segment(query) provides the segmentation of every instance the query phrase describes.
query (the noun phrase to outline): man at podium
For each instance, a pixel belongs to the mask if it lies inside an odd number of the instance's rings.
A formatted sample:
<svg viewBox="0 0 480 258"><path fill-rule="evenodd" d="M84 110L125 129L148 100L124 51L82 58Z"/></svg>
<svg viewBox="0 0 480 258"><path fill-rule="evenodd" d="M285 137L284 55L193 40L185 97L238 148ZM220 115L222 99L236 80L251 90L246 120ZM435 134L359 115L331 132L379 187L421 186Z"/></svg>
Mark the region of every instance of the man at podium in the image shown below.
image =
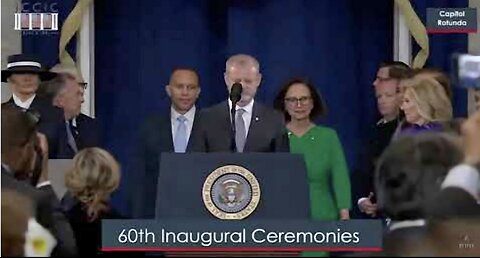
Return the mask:
<svg viewBox="0 0 480 258"><path fill-rule="evenodd" d="M262 78L259 63L254 57L243 54L238 54L229 58L226 63L226 70L224 74L226 86L231 98L201 112L200 117L199 134L193 145L193 151L198 152L289 152L288 140L282 115L278 112L255 101L254 98Z"/></svg>

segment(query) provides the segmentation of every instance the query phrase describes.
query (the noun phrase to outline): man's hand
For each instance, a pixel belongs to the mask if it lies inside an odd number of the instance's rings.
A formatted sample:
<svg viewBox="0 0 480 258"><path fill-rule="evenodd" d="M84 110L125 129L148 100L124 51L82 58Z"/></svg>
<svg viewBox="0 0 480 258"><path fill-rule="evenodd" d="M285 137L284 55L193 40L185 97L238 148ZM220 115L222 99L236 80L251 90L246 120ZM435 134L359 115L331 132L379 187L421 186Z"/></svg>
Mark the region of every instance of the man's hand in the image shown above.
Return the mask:
<svg viewBox="0 0 480 258"><path fill-rule="evenodd" d="M465 162L469 164L474 165L480 163L480 110L475 112L472 116L467 119L462 126L462 132L464 149L465 157Z"/></svg>
<svg viewBox="0 0 480 258"><path fill-rule="evenodd" d="M364 198L358 203L360 210L370 216L374 217L376 216L377 208L377 204L373 203L372 201L373 193L370 193L368 197L369 198Z"/></svg>

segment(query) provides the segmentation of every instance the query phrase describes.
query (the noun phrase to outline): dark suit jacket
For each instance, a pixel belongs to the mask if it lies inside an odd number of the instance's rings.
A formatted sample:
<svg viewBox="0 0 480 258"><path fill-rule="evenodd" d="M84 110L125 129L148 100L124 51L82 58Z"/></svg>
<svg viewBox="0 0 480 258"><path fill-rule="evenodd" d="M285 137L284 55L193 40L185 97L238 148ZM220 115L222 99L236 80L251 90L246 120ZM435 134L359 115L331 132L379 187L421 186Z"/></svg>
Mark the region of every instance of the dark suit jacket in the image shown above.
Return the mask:
<svg viewBox="0 0 480 258"><path fill-rule="evenodd" d="M37 189L25 182L20 181L14 178L10 171L6 171L2 166L1 181L2 189L10 189L25 195L32 200L34 207L35 217L40 224L50 231L57 241L57 245L53 251L52 256L76 256L77 252L73 231L63 213L58 200L51 186L47 186Z"/></svg>
<svg viewBox="0 0 480 258"><path fill-rule="evenodd" d="M287 132L282 114L257 102L254 102L252 118L243 152L289 152L289 144ZM233 135L231 123L229 106L227 100L203 111L200 115L199 134L192 146L192 151L197 152L232 152Z"/></svg>
<svg viewBox="0 0 480 258"><path fill-rule="evenodd" d="M153 117L146 119L140 130L140 136L138 160L136 167L137 173L131 181L130 190L132 216L135 218L154 218L155 208L155 203L157 188L157 182L160 166L160 156L162 152L174 152L174 145L172 137L172 130L170 113ZM187 147L187 152L191 151L193 141L197 134L199 119L199 111L197 108L192 129Z"/></svg>
<svg viewBox="0 0 480 258"><path fill-rule="evenodd" d="M41 115L40 120L38 126L38 131L46 135L48 141L49 149L49 159L65 158L69 158L69 151L67 141L67 136L65 128L65 122L63 110L52 105L50 98L42 97L37 95L34 99L30 107L30 109L36 110ZM6 103L15 105L13 98L12 98Z"/></svg>
<svg viewBox="0 0 480 258"><path fill-rule="evenodd" d="M429 215L435 218L443 219L462 218L480 218L480 206L474 198L474 197L462 189L454 187L448 187L440 191L440 192L432 202L430 202L427 208L427 211Z"/></svg>
<svg viewBox="0 0 480 258"><path fill-rule="evenodd" d="M88 116L84 114L81 114L76 117L76 130L72 130L78 150L81 150L85 148L92 147L101 147L100 140L100 135L99 126L97 120ZM67 148L67 154L68 158L74 158L75 154L72 148L69 145Z"/></svg>
<svg viewBox="0 0 480 258"><path fill-rule="evenodd" d="M97 147L101 145L100 140L99 126L97 120L84 114L80 114L76 119L77 124L78 134L75 138L78 149L82 149L90 147Z"/></svg>
<svg viewBox="0 0 480 258"><path fill-rule="evenodd" d="M376 194L374 183L374 174L377 162L379 158L390 143L393 135L396 129L398 124L398 120L396 119L386 123L376 124L373 135L367 147L365 158L361 159L362 167L362 184L363 188L361 197L368 197L370 192Z"/></svg>
<svg viewBox="0 0 480 258"><path fill-rule="evenodd" d="M76 239L76 243L79 250L79 255L82 257L99 256L103 253L100 252L102 235L101 230L101 220L106 219L127 219L121 215L114 209L110 209L109 211L102 213L95 221L89 221L84 205L75 198L69 193L67 192L62 201L62 206L67 218L72 226ZM131 255L136 253L125 253L114 253L116 257L120 256L121 257Z"/></svg>

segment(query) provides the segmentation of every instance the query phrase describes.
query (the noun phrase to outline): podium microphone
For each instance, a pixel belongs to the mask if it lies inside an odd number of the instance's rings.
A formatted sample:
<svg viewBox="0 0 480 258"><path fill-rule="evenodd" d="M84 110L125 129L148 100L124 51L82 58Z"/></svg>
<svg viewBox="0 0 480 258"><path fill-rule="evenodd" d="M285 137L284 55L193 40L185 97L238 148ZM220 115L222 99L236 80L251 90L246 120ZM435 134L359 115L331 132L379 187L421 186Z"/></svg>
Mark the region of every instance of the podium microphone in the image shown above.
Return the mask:
<svg viewBox="0 0 480 258"><path fill-rule="evenodd" d="M231 113L232 129L233 135L232 133L231 148L232 152L237 152L236 146L236 142L235 138L236 132L235 118L236 112L236 104L240 101L243 88L242 84L238 82L237 82L233 84L231 88L229 97L232 102Z"/></svg>
<svg viewBox="0 0 480 258"><path fill-rule="evenodd" d="M233 84L230 92L230 96L229 97L232 102L232 108L235 107L236 103L239 101L240 101L243 88L241 83L236 82L236 83Z"/></svg>

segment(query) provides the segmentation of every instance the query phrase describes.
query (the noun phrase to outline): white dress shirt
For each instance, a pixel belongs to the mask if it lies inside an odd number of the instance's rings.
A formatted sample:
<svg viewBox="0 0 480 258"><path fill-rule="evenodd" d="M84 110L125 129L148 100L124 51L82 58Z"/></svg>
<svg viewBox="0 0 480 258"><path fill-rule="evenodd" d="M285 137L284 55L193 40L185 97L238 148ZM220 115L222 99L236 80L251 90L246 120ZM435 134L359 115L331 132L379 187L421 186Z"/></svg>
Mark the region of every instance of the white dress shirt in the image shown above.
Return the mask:
<svg viewBox="0 0 480 258"><path fill-rule="evenodd" d="M246 134L245 137L247 138L252 117L253 113L253 109L254 101L252 98L252 100L250 103L243 107L236 105L236 109L234 110L242 109L245 111L242 117L244 121L246 127L245 130ZM231 110L232 106L232 102L229 98L228 102L229 106L229 111ZM230 114L230 119L231 117L231 112Z"/></svg>
<svg viewBox="0 0 480 258"><path fill-rule="evenodd" d="M196 109L195 104L192 108L183 115L186 119L185 123L187 127L187 139L188 140L189 140L193 126L195 115ZM177 118L183 114L178 113L172 106L171 108L171 121L172 135L172 139L173 143L175 141L176 131L178 127L178 122ZM187 142L188 145L188 141Z"/></svg>
<svg viewBox="0 0 480 258"><path fill-rule="evenodd" d="M461 164L452 168L447 175L442 184L442 188L453 187L462 189L467 192L471 195L478 201L480 194L480 175L476 168L470 165L465 164Z"/></svg>
<svg viewBox="0 0 480 258"><path fill-rule="evenodd" d="M29 98L25 101L21 101L21 99L14 94L12 96L15 104L20 107L25 109L29 109L36 95L35 94L31 97Z"/></svg>

